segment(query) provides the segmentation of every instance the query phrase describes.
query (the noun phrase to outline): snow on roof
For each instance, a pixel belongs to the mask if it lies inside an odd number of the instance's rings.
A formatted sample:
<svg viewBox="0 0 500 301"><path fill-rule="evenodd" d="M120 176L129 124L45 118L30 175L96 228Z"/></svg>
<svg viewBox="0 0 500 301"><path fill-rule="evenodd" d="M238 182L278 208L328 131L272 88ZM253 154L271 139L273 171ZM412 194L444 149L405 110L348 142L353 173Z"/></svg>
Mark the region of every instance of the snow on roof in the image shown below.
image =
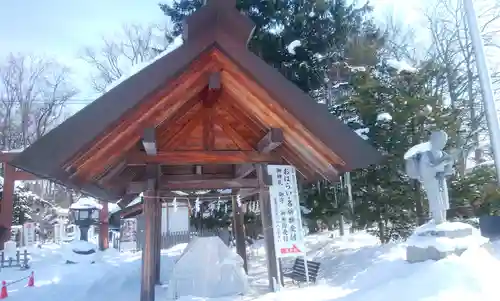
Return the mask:
<svg viewBox="0 0 500 301"><path fill-rule="evenodd" d="M162 52L158 55L152 59L148 61L141 62L135 65L133 65L129 71L121 77L106 87L106 92L107 92L114 88L126 80L142 70L168 54L182 45L183 41L182 36L177 36L169 46Z"/></svg>
<svg viewBox="0 0 500 301"><path fill-rule="evenodd" d="M4 150L1 152L6 153L20 153L25 150L22 148L20 148L18 149Z"/></svg>
<svg viewBox="0 0 500 301"><path fill-rule="evenodd" d="M88 197L82 197L76 202L72 204L71 205L69 209L77 210L82 209L92 209L90 208L102 209L102 206L96 199Z"/></svg>

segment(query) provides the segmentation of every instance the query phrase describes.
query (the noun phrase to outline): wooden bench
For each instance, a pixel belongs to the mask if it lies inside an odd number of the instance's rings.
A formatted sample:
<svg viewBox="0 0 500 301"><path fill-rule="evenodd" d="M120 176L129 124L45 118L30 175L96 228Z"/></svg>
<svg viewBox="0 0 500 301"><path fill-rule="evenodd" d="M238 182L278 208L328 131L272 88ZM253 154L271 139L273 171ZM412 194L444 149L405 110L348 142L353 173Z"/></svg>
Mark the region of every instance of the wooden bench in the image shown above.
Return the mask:
<svg viewBox="0 0 500 301"><path fill-rule="evenodd" d="M305 267L304 258L297 258L295 261L293 266L291 270L285 271L283 272L283 276L291 279L294 284L300 285L300 283L307 282ZM310 283L315 283L317 278L318 273L320 268L320 264L321 263L307 260L307 264L309 280Z"/></svg>

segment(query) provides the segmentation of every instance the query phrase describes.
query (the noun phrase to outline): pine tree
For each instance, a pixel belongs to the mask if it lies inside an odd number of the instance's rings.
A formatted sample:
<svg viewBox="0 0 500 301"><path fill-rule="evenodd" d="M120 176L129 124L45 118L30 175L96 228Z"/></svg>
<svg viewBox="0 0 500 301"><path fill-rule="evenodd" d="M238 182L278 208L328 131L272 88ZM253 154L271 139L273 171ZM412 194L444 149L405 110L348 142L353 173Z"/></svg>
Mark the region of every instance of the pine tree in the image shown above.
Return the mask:
<svg viewBox="0 0 500 301"><path fill-rule="evenodd" d="M359 8L353 4L349 5L343 0L330 1L326 0L309 1L284 0L280 1L256 0L238 0L237 8L252 19L257 26L248 48L259 56L270 65L275 67L304 91L313 94L324 87L325 75L329 70L333 60L337 60L344 55L344 49L349 40L355 37L368 28L373 27L368 16L372 9L368 4ZM173 23L173 35L181 35L183 19L202 6L203 0L175 0L172 5L161 4L160 7Z"/></svg>
<svg viewBox="0 0 500 301"><path fill-rule="evenodd" d="M385 158L381 164L353 173L353 191L357 200L355 211L360 225L371 226L376 225L377 233L383 242L393 239L403 238L410 234L417 221L418 215L426 212L416 213L423 196L417 183L411 182L405 174L403 154L412 146L426 140L431 130L441 129L451 133L458 131L455 121L456 112L443 105L443 100L432 96L431 89L435 79L435 70L432 64L423 64L418 72L399 72L382 62L375 68L353 75L350 86L353 90L345 101L334 109L355 129L364 129L369 142L381 152Z"/></svg>

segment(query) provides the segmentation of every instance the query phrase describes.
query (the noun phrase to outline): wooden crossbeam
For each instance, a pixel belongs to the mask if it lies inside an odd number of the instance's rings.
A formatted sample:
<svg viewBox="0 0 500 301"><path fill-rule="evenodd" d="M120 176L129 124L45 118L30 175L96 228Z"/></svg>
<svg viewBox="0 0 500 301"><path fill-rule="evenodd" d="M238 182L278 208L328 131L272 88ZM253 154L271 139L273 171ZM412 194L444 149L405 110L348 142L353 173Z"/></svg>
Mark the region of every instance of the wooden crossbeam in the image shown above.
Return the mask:
<svg viewBox="0 0 500 301"><path fill-rule="evenodd" d="M279 128L271 128L265 136L259 141L257 145L257 149L260 153L267 154L271 153L274 150L283 144L284 140L283 130ZM237 167L235 173L235 178L243 178L247 176L255 170L255 166L252 164L244 164Z"/></svg>
<svg viewBox="0 0 500 301"><path fill-rule="evenodd" d="M155 128L151 127L149 127L145 129L144 130L142 138L142 143L145 151L147 155L152 156L156 155L157 153L157 146L155 134Z"/></svg>
<svg viewBox="0 0 500 301"><path fill-rule="evenodd" d="M180 190L187 189L185 190L198 189L220 189L243 188L254 188L258 187L258 183L257 179L204 179L200 180L182 180L178 181L172 180L165 180L160 183L160 189L169 190ZM147 187L147 181L143 181L139 182L133 182L129 183L127 190L127 194L131 194L138 193L145 191Z"/></svg>
<svg viewBox="0 0 500 301"><path fill-rule="evenodd" d="M235 178L242 179L240 178L244 178L251 174L255 169L255 166L252 164L239 164L241 165L237 165L235 171Z"/></svg>
<svg viewBox="0 0 500 301"><path fill-rule="evenodd" d="M149 156L143 152L135 152L128 155L127 160L130 165L141 165L149 163L171 165L186 165L191 164L195 165L204 164L232 164L255 163L263 162L266 163L275 163L281 160L272 154L265 154L254 151L168 151L166 152L159 152L154 156Z"/></svg>
<svg viewBox="0 0 500 301"><path fill-rule="evenodd" d="M257 146L257 150L262 153L268 153L272 151L282 145L284 141L284 137L283 130L279 128L271 128L263 138L258 142Z"/></svg>

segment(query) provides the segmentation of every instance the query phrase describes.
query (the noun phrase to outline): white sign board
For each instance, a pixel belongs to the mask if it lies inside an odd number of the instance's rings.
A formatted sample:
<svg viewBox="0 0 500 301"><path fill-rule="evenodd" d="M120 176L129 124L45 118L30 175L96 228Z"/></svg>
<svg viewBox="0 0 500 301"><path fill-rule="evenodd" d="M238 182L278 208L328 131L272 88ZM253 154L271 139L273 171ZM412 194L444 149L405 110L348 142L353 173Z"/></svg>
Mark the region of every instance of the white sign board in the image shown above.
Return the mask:
<svg viewBox="0 0 500 301"><path fill-rule="evenodd" d="M127 219L121 219L120 236L120 251L131 251L137 249L137 220L134 218Z"/></svg>
<svg viewBox="0 0 500 301"><path fill-rule="evenodd" d="M24 223L23 227L24 243L25 246L31 246L35 244L35 227L36 227L35 223L31 222L26 222L28 223Z"/></svg>
<svg viewBox="0 0 500 301"><path fill-rule="evenodd" d="M268 165L268 173L272 178L272 186L270 186L270 190L271 210L276 254L277 258L290 257L305 256L305 250L304 235L302 229L302 223L295 167L286 165Z"/></svg>

